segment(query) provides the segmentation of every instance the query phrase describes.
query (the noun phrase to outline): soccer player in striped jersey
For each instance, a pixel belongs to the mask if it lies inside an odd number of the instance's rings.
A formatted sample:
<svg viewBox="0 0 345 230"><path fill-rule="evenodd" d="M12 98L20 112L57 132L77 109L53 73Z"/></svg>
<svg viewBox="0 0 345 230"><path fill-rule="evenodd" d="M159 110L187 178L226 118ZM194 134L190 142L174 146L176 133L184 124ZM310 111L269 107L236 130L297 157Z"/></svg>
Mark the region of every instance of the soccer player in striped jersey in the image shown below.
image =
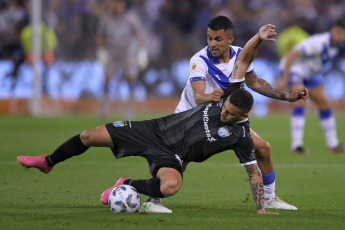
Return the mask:
<svg viewBox="0 0 345 230"><path fill-rule="evenodd" d="M223 98L218 102L205 103L187 111L160 118L138 122L124 121L111 123L92 129L87 130L69 139L55 150L51 155L34 157L18 156L17 160L25 167L34 167L45 173L49 173L55 165L74 156L82 154L90 147L110 147L117 159L128 156L138 156L145 157L149 164L150 171L153 177L149 179L137 180L121 177L115 185L104 191L101 197L102 204L107 204L109 195L113 188L122 184L128 184L136 188L140 193L150 196L160 198L171 196L178 192L182 184L183 162L201 162L218 153L233 148L240 162L245 168L248 174L258 214L277 214L264 209L263 180L257 164L254 148L254 144L250 134L248 114L253 104L253 99L250 93L240 88L244 81L243 76L249 65L255 57L258 46L262 40L272 40L276 34L272 25L266 25L247 43L234 68L231 83L225 92ZM296 100L305 97L305 91L301 90L288 96Z"/></svg>
<svg viewBox="0 0 345 230"><path fill-rule="evenodd" d="M319 115L320 123L324 133L328 152L333 153L344 153L345 151L338 139L337 134L336 122L331 109L330 104L325 94L321 74L324 64L330 61L341 53L345 53L345 17L335 22L330 32L326 32L313 35L294 47L281 61L280 66L283 72L283 79L279 87L283 91L288 88L292 91L304 86L308 88L311 100L315 103L319 110ZM295 104L290 120L291 124L291 130L292 142L291 144L292 152L296 154L305 154L308 152L304 149L303 140L305 121L305 112L306 102L300 101Z"/></svg>
<svg viewBox="0 0 345 230"><path fill-rule="evenodd" d="M234 39L233 32L233 25L230 19L224 16L217 16L209 22L207 30L207 39L208 45L192 57L190 61L190 70L187 84L182 93L180 101L175 111L177 113L185 111L203 103L212 101L217 102L221 99L224 90L228 87L234 66L242 49L241 47L231 45ZM265 204L267 208L271 208L293 210L297 210L296 207L285 202L275 195L275 173L272 160L270 145L251 129L251 134L254 140L256 157L261 171L263 173L265 193ZM250 64L245 75L245 82L248 87L257 92L268 97L280 100L294 101L290 96L274 88L263 79L257 77L252 64ZM170 210L162 204L161 200L150 197L143 205L145 207L151 207L149 212L156 212L155 207L157 207L157 212Z"/></svg>

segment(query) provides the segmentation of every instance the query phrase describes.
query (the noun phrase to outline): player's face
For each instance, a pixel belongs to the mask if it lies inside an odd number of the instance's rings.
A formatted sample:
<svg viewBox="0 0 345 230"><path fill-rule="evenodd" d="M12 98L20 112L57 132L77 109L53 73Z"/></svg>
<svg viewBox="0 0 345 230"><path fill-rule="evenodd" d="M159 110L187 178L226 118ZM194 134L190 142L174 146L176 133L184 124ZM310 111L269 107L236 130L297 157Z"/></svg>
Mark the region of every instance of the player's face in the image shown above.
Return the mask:
<svg viewBox="0 0 345 230"><path fill-rule="evenodd" d="M343 28L339 26L334 28L333 27L332 36L333 34L333 39L335 44L333 45L340 45L340 44L345 42L345 28Z"/></svg>
<svg viewBox="0 0 345 230"><path fill-rule="evenodd" d="M227 124L231 123L235 123L244 119L248 117L248 115L247 113L243 113L243 111L234 105L230 103L231 102L227 99L224 104L222 108L222 110L220 118L223 123L227 123Z"/></svg>
<svg viewBox="0 0 345 230"><path fill-rule="evenodd" d="M230 58L230 54L229 47L232 43L234 39L234 36L232 36L232 31L230 30L223 30L225 29L215 31L208 28L207 31L207 39L208 45L213 56L219 59L223 59Z"/></svg>

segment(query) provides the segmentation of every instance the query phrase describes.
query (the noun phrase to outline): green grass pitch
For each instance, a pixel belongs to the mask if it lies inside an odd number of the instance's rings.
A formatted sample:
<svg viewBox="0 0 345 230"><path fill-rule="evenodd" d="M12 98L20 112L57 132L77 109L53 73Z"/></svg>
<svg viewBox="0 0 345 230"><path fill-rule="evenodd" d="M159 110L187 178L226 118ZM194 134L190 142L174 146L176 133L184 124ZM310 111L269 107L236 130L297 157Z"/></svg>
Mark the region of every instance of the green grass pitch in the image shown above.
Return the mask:
<svg viewBox="0 0 345 230"><path fill-rule="evenodd" d="M174 196L163 200L164 204L173 210L173 214L116 214L100 203L100 194L114 183L118 177L124 176L134 178L149 178L148 168L145 159L136 157L115 160L110 150L103 148L91 148L84 154L57 165L49 174L45 175L36 169L25 169L18 164L15 158L19 155L40 155L45 151L48 155L65 140L89 128L93 128L102 124L94 116L72 116L35 118L23 116L18 117L0 116L0 123L0 229L7 229L161 229L332 229L345 229L345 154L333 155L326 153L325 141L316 115L309 115L306 123L305 138L305 146L312 154L304 156L297 156L290 153L289 115L274 115L264 118L251 118L251 127L263 138L270 142L276 174L276 193L284 200L298 207L299 211L289 211L279 210L280 215L273 216L257 214L246 172L239 164L237 159L232 151L221 153L202 163L191 163L184 175L184 182L179 192ZM337 118L338 134L341 141L345 144L345 117L338 114ZM122 120L114 117L111 121ZM142 195L142 201L147 198ZM142 115L139 119L145 119Z"/></svg>

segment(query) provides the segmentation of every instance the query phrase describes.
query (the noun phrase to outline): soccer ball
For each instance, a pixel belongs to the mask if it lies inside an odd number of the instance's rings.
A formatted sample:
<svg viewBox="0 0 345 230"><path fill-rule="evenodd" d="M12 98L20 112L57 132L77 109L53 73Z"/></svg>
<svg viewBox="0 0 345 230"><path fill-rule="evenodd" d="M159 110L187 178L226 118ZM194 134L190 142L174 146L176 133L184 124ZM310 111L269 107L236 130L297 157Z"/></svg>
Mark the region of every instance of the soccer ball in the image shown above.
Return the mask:
<svg viewBox="0 0 345 230"><path fill-rule="evenodd" d="M140 195L135 188L129 185L121 185L116 187L111 191L111 192L108 199L108 203L111 211L116 213L125 212L136 212L139 208L141 203L141 199Z"/></svg>

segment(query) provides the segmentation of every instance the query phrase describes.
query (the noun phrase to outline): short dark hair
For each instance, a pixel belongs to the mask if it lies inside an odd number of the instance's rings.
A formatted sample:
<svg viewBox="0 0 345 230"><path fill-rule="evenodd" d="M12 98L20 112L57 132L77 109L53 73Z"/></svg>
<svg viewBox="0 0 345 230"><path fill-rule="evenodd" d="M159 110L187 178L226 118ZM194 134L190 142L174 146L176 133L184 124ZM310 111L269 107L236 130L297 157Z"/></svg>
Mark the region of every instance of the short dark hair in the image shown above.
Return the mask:
<svg viewBox="0 0 345 230"><path fill-rule="evenodd" d="M243 89L238 89L232 93L229 99L231 104L235 105L237 107L243 111L245 113L249 113L253 106L254 100L252 95L247 91Z"/></svg>
<svg viewBox="0 0 345 230"><path fill-rule="evenodd" d="M345 28L345 16L344 16L340 18L335 22L334 26L338 26L344 28Z"/></svg>
<svg viewBox="0 0 345 230"><path fill-rule="evenodd" d="M208 28L209 28L214 31L222 30L222 29L226 30L230 29L233 30L233 24L231 20L225 16L218 16L214 18L208 23Z"/></svg>

